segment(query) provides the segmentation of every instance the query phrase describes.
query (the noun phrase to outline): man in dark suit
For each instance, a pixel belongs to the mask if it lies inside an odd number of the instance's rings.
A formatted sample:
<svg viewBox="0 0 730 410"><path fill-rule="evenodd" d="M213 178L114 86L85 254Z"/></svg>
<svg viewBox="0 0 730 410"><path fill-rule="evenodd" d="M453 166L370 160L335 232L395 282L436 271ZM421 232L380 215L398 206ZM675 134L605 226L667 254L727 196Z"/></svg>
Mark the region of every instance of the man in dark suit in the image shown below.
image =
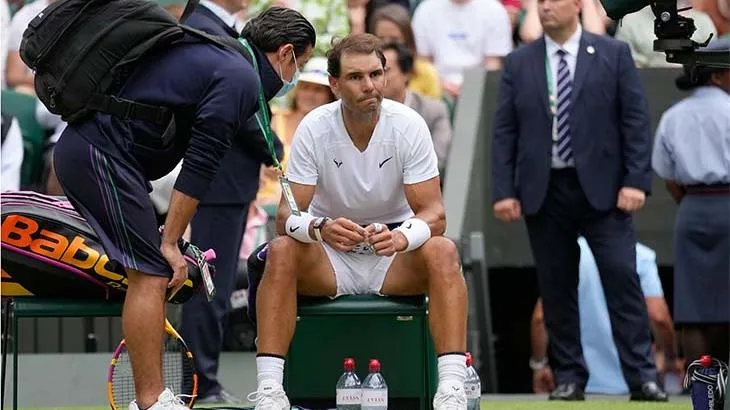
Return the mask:
<svg viewBox="0 0 730 410"><path fill-rule="evenodd" d="M255 198L258 190L261 164L273 165L273 161L256 120L252 118L246 125L244 131L234 139L230 150L223 159L218 172L191 223L191 240L204 249L213 248L216 252L215 298L210 304L202 294L196 295L182 307L182 335L193 351L199 378L199 397L196 403L236 403L241 401L222 388L217 378L219 356L222 348L223 337L229 311L230 297L235 287L239 252L245 227L249 205ZM242 1L218 0L203 0L187 20L185 24L211 34L238 38L239 34L233 14L242 9ZM277 154L281 159L283 149L280 140L275 139ZM261 74L277 77L276 67ZM262 55L257 55L257 61L267 61Z"/></svg>
<svg viewBox="0 0 730 410"><path fill-rule="evenodd" d="M492 166L494 215L503 222L517 221L524 212L533 256L536 264L557 385L549 398L561 400L582 400L588 375L582 355L577 297L580 252L576 237L583 235L593 251L600 273L622 370L633 400L666 401L666 394L656 385L656 370L651 354L650 326L636 270L635 237L631 213L641 208L650 189L652 177L650 165L651 145L648 106L628 45L607 37L599 36L583 31L578 21L582 0L539 0L539 16L546 36L508 55L502 75L492 140ZM545 363L531 363L532 368Z"/></svg>

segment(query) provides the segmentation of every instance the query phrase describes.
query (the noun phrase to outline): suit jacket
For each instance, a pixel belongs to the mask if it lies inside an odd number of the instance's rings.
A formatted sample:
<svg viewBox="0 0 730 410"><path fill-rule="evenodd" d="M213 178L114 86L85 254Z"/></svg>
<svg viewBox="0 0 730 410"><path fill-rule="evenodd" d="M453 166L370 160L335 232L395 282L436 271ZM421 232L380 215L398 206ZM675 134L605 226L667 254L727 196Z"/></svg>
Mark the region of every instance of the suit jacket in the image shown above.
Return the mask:
<svg viewBox="0 0 730 410"><path fill-rule="evenodd" d="M260 164L273 165L263 134L260 130L254 117L246 123L244 130L235 137L229 150L223 158L218 172L201 204L206 205L241 205L249 203L255 199L259 186ZM239 33L231 27L226 25L219 17L205 6L199 5L188 18L184 24L211 34L239 38ZM283 156L283 146L280 140L272 132L278 158ZM258 60L266 57L259 53Z"/></svg>
<svg viewBox="0 0 730 410"><path fill-rule="evenodd" d="M622 187L634 187L650 194L652 176L650 167L651 141L648 106L640 79L627 44L608 37L595 35L583 30L573 81L570 121L572 151L579 182L590 204L597 210L609 210L616 206L618 190ZM515 51L507 56L502 74L494 122L492 145L492 198L494 202L507 198L520 199L523 212L528 215L536 213L541 207L547 192L552 160L552 120L550 114L545 67L546 43L544 37Z"/></svg>
<svg viewBox="0 0 730 410"><path fill-rule="evenodd" d="M439 169L444 170L448 156L452 138L452 132L450 119L447 107L442 101L427 97L411 91L407 91L408 95L406 99L408 105L422 116L426 122L431 134L438 160Z"/></svg>

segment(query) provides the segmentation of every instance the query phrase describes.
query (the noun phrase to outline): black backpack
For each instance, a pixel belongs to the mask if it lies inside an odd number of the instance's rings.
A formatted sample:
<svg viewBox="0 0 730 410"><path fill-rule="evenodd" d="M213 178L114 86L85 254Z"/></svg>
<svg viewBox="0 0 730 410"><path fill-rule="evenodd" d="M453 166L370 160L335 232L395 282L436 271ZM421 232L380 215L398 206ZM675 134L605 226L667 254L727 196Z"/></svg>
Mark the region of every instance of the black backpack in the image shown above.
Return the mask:
<svg viewBox="0 0 730 410"><path fill-rule="evenodd" d="M120 98L114 95L134 69L139 59L152 51L163 49L183 42L206 41L225 47L235 48L250 61L247 51L234 39L214 36L181 24L154 0L57 0L36 16L25 30L19 52L22 59L35 73L35 89L38 97L51 112L60 115L65 122L72 123L86 119L95 112L102 112L128 119L137 119L163 125L172 124L176 108L151 105ZM180 22L184 21L198 5L198 0L188 0Z"/></svg>

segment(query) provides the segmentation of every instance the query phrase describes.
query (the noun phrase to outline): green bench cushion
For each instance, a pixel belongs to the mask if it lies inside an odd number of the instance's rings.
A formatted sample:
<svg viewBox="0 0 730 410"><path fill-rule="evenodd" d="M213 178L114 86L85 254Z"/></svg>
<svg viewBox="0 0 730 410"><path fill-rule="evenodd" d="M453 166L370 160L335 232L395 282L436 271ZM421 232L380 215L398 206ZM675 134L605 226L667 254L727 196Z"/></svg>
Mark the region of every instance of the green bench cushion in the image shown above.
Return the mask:
<svg viewBox="0 0 730 410"><path fill-rule="evenodd" d="M426 313L427 305L425 296L387 297L375 295L346 295L333 300L329 298L325 298L299 297L298 310L300 316L329 315L351 315L392 314L425 315Z"/></svg>
<svg viewBox="0 0 730 410"><path fill-rule="evenodd" d="M15 298L13 302L13 313L17 318L26 317L32 317L36 318L43 317L116 317L121 315L122 304L117 302L96 302L59 299L27 298Z"/></svg>

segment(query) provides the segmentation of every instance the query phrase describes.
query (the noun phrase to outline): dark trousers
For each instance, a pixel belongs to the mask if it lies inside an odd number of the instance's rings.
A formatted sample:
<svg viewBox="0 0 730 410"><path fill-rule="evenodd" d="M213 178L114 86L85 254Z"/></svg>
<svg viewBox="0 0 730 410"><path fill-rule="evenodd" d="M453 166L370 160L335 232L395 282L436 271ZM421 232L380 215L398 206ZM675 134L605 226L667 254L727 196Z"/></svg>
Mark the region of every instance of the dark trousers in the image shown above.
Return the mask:
<svg viewBox="0 0 730 410"><path fill-rule="evenodd" d="M219 393L221 388L217 378L219 357L222 346L227 316L230 310L230 297L235 287L239 253L246 222L249 206L246 204L238 206L200 206L191 224L192 233L191 242L204 250L211 248L215 250L216 254L214 283L216 288L216 296L212 302L208 302L204 294L198 293L182 306L182 336L193 353L199 380L199 398Z"/></svg>
<svg viewBox="0 0 730 410"><path fill-rule="evenodd" d="M578 298L580 248L577 242L578 234L585 237L595 257L605 295L615 342L624 376L630 389L638 389L643 383L656 380L656 371L651 352L651 336L648 316L636 269L636 239L631 216L619 210L596 211L588 202L573 169L552 171L546 199L537 214L526 217L526 225L537 270L552 361L557 383L576 383L585 387L588 377L581 347Z"/></svg>

